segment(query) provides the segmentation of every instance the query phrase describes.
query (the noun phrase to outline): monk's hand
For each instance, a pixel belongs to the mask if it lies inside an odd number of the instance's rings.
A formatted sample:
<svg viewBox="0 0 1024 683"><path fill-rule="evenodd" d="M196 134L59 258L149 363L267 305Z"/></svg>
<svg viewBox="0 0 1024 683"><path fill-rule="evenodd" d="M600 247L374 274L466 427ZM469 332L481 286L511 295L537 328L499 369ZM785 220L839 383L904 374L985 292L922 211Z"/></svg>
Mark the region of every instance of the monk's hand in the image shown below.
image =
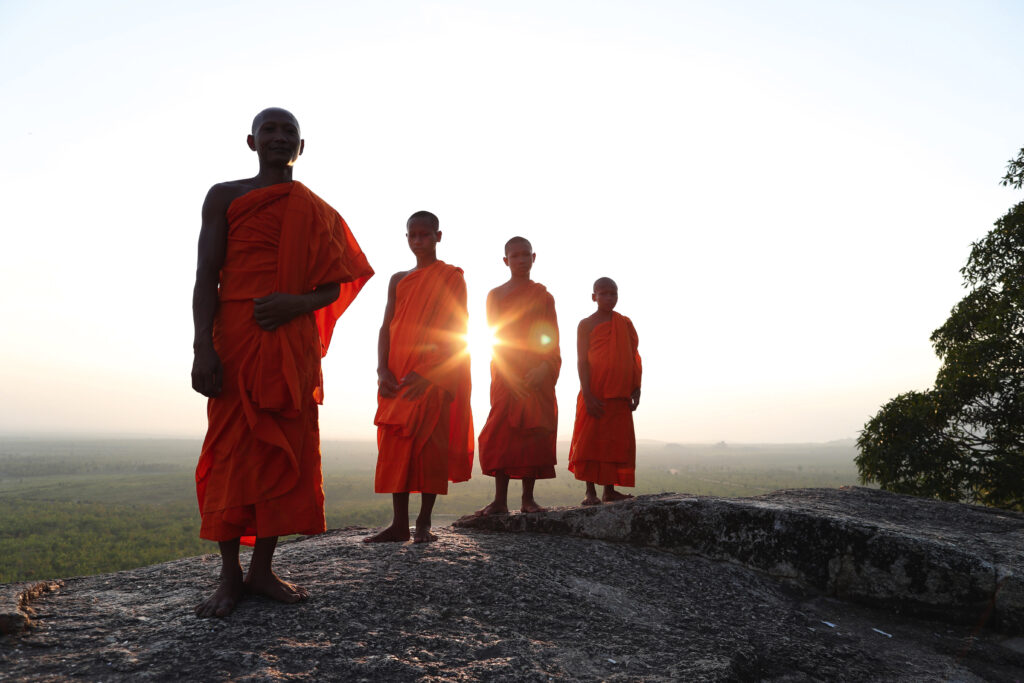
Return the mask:
<svg viewBox="0 0 1024 683"><path fill-rule="evenodd" d="M276 292L266 296L254 299L254 317L257 323L263 330L271 331L299 316L310 311L308 304L308 297L304 295L298 295Z"/></svg>
<svg viewBox="0 0 1024 683"><path fill-rule="evenodd" d="M634 411L638 408L640 402L641 390L642 389L638 388L633 391L630 397L630 402L631 410Z"/></svg>
<svg viewBox="0 0 1024 683"><path fill-rule="evenodd" d="M592 417L599 418L603 417L604 413L604 402L599 399L590 392L585 392L583 395L585 406L587 411Z"/></svg>
<svg viewBox="0 0 1024 683"><path fill-rule="evenodd" d="M402 397L408 400L413 400L423 395L431 385L431 382L422 376L415 372L411 372L401 380L400 386L403 390Z"/></svg>
<svg viewBox="0 0 1024 683"><path fill-rule="evenodd" d="M392 372L387 367L378 371L378 384L380 397L389 398L395 398L400 388L399 383Z"/></svg>
<svg viewBox="0 0 1024 683"><path fill-rule="evenodd" d="M210 398L218 396L222 392L223 378L223 366L212 344L196 347L191 376L193 389L199 393Z"/></svg>

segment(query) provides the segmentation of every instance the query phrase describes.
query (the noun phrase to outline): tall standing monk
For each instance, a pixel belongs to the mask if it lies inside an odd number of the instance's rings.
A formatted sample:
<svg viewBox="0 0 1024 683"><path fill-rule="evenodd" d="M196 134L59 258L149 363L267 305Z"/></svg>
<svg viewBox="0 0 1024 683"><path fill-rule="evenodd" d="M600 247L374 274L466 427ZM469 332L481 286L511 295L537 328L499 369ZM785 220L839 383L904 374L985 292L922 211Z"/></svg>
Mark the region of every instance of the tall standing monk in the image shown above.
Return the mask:
<svg viewBox="0 0 1024 683"><path fill-rule="evenodd" d="M260 169L255 177L213 185L203 205L193 306L195 330L192 388L208 397L209 426L196 471L197 491L202 521L200 537L219 542L222 564L219 588L195 610L199 617L227 616L246 591L289 603L305 599L308 591L278 578L271 566L278 535L315 534L325 530L317 406L323 399L320 359L327 351L335 323L373 273L344 220L329 205L292 178L292 168L304 147L296 117L281 108L262 110L253 121L247 145L257 154ZM242 540L255 546L248 571L243 578L238 549Z"/></svg>
<svg viewBox="0 0 1024 683"><path fill-rule="evenodd" d="M417 261L414 269L396 273L390 280L386 307L378 345L378 408L376 414L378 453L374 491L393 494L393 517L392 525L362 540L366 542L403 542L409 539L409 493L421 492L421 506L412 537L417 544L437 539L430 531L432 510L438 494L447 494L448 483L470 479L474 448L473 424L470 406L470 359L466 346L467 318L467 293L462 269L438 260L435 249L442 236L437 217L428 211L415 212L407 221L407 242Z"/></svg>
<svg viewBox="0 0 1024 683"><path fill-rule="evenodd" d="M525 238L516 236L506 243L503 261L510 268L510 280L489 292L487 299L487 320L496 338L491 365L490 412L479 437L479 457L483 474L495 477L495 499L477 512L477 516L508 513L508 481L522 479L522 513L543 511L534 498L535 480L555 477L557 414L555 387L561 366L557 321L553 299L544 286L530 279L531 271L536 259L531 243Z"/></svg>
<svg viewBox="0 0 1024 683"><path fill-rule="evenodd" d="M641 361L638 351L638 336L630 319L614 311L618 298L618 287L612 279L603 277L594 282L592 300L597 303L597 312L579 322L577 337L578 368L581 388L577 401L576 415L569 457L569 469L577 479L587 482L584 505L594 505L633 497L614 490L616 485L635 486L635 437L632 413L638 408L641 392ZM596 484L604 486L602 498L597 498Z"/></svg>

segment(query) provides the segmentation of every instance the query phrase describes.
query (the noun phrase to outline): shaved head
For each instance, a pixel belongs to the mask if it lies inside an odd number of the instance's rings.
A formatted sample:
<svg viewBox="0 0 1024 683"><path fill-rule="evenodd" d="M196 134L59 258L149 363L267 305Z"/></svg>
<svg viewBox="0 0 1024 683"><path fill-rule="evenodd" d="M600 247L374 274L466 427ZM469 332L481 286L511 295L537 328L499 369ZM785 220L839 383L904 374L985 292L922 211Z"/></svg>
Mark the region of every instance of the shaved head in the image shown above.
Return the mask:
<svg viewBox="0 0 1024 683"><path fill-rule="evenodd" d="M532 245L529 240L523 237L519 236L514 236L506 242L504 249L505 254L507 255L509 251L513 246L518 244L522 244L529 248L532 253L533 250Z"/></svg>
<svg viewBox="0 0 1024 683"><path fill-rule="evenodd" d="M417 211L408 218L407 225L415 220L426 220L431 224L435 232L439 232L439 220L436 215L428 211Z"/></svg>
<svg viewBox="0 0 1024 683"><path fill-rule="evenodd" d="M601 277L595 281L593 285L593 289L595 292L600 288L614 288L617 292L617 285L613 279L606 277Z"/></svg>
<svg viewBox="0 0 1024 683"><path fill-rule="evenodd" d="M272 107L263 110L254 117L252 124L252 133L254 136L265 119L269 117L283 117L291 120L295 124L296 128L300 127L296 117L290 112L282 108Z"/></svg>

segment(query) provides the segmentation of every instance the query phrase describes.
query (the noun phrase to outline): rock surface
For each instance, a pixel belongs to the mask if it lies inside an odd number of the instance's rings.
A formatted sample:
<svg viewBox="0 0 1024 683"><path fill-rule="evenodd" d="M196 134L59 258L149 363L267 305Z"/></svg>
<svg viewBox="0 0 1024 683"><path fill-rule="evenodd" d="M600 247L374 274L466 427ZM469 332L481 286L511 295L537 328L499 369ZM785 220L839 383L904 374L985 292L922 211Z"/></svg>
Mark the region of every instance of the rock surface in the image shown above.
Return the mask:
<svg viewBox="0 0 1024 683"><path fill-rule="evenodd" d="M248 597L228 619L199 620L191 610L214 586L220 560L213 554L114 574L66 579L19 601L34 611L27 629L0 638L0 679L21 680L474 680L538 681L563 678L586 680L784 681L1024 681L1024 640L971 625L957 625L839 599L792 578L780 579L732 556L708 556L672 549L564 535L566 528L624 528L663 497L601 507L502 517L504 529L524 528L546 518L562 520L559 533L499 533L462 527L438 529L438 541L429 545L360 543L367 530L352 528L280 545L277 564L280 574L311 589L311 599L297 606ZM856 489L852 498L846 492L782 492L760 499L759 505L778 513L843 514L920 542L935 532L915 530L918 518L908 512L903 497L894 497L872 518L870 497L862 500ZM1020 577L1019 543L1006 545L991 532L956 527L965 538L976 535L1001 550L1006 575ZM0 596L20 595L27 586L0 586ZM727 503L734 501L676 496L680 499ZM972 509L947 511L948 515L975 514ZM610 526L594 521L602 517L619 520ZM672 537L665 527L657 537Z"/></svg>
<svg viewBox="0 0 1024 683"><path fill-rule="evenodd" d="M837 597L892 610L968 624L984 619L987 627L1011 634L1024 633L1024 514L898 495L859 486L836 489L798 489L749 498L730 499L677 495L644 496L612 505L554 510L546 514L463 518L455 526L498 531L533 531L631 543L735 562Z"/></svg>

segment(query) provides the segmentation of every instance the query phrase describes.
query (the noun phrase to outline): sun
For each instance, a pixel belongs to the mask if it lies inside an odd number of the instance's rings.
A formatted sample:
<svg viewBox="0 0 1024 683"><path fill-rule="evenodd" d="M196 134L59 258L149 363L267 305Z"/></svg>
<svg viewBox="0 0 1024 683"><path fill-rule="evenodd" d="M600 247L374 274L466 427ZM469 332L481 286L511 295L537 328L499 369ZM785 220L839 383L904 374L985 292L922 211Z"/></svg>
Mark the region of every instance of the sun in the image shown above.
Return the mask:
<svg viewBox="0 0 1024 683"><path fill-rule="evenodd" d="M485 324L471 325L467 331L466 337L468 350L472 358L491 359L493 347L497 342L494 330Z"/></svg>

